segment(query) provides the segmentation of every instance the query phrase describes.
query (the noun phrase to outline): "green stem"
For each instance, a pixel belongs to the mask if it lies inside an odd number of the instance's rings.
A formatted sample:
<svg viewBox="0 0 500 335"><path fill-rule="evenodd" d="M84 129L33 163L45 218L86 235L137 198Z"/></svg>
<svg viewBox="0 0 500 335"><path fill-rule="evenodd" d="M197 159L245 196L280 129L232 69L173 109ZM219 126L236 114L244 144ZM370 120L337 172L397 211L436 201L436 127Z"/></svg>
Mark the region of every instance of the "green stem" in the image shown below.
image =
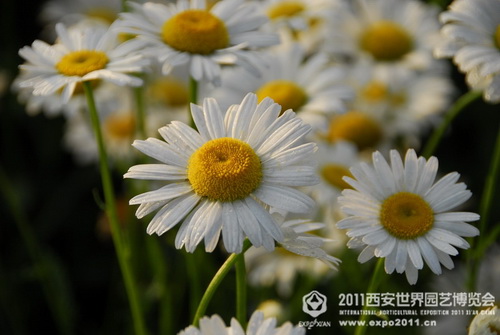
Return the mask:
<svg viewBox="0 0 500 335"><path fill-rule="evenodd" d="M381 280L381 278L384 272L384 258L379 258L377 262L370 282L366 293L375 293L377 290ZM359 319L359 322L354 334L357 335L361 335L365 334L366 330L366 324L369 318L368 313L362 313ZM368 310L369 308L365 302L362 309L364 311Z"/></svg>
<svg viewBox="0 0 500 335"><path fill-rule="evenodd" d="M144 86L139 86L141 87L137 87L133 88L134 92L135 102L136 100L137 118L137 129L138 133L142 140L147 138L146 121L146 114L144 96Z"/></svg>
<svg viewBox="0 0 500 335"><path fill-rule="evenodd" d="M236 317L239 322L244 329L246 328L247 312L247 287L246 276L247 276L244 256L240 256L235 265L236 271Z"/></svg>
<svg viewBox="0 0 500 335"><path fill-rule="evenodd" d="M199 304L195 315L193 321L193 325L197 327L202 316L204 316L207 307L217 289L227 274L233 266L239 259L244 257L244 253L251 247L251 243L247 240L245 240L242 252L238 254L231 254L225 262L220 268L214 276L212 280L206 290Z"/></svg>
<svg viewBox="0 0 500 335"><path fill-rule="evenodd" d="M122 233L120 229L115 197L110 168L108 163L106 150L104 142L98 113L96 107L92 89L90 82L83 82L83 85L87 101L92 126L94 131L99 153L99 163L103 189L106 206L106 213L109 219L116 252L123 278L130 305L135 332L138 335L146 335L147 332L143 318L142 306L141 306L135 278L130 262L130 250L128 244L124 241Z"/></svg>
<svg viewBox="0 0 500 335"><path fill-rule="evenodd" d="M486 230L490 215L490 212L494 197L495 190L500 172L500 128L497 135L497 136L491 161L489 171L484 183L484 187L480 203L479 211L480 217L479 228L480 234L477 238L477 246L475 249L474 255L470 258L469 275L469 279L467 285L469 290L473 292L476 283L479 261L489 245L483 245L487 239L488 235ZM471 243L471 251L474 246L474 239Z"/></svg>
<svg viewBox="0 0 500 335"><path fill-rule="evenodd" d="M428 159L430 157L433 155L443 136L445 132L454 119L458 116L460 112L472 102L482 96L482 91L469 91L461 96L455 103L447 112L443 121L438 128L435 129L431 136L427 141L426 145L422 151L422 156Z"/></svg>
<svg viewBox="0 0 500 335"><path fill-rule="evenodd" d="M195 104L197 103L198 87L198 83L194 78L190 77L189 80L189 102ZM196 129L196 126L192 117L191 113L189 113L190 117L190 126L194 129Z"/></svg>

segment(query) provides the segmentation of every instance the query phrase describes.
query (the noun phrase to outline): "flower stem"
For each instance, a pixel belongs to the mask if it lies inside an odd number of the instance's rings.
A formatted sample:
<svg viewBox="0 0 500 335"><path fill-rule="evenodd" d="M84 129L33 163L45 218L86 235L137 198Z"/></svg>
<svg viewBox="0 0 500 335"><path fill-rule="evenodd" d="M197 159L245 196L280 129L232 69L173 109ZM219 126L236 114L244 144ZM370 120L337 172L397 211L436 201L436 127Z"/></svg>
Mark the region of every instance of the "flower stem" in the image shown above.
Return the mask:
<svg viewBox="0 0 500 335"><path fill-rule="evenodd" d="M214 276L212 280L206 290L199 304L193 320L193 325L197 327L201 318L205 313L206 309L214 294L217 289L227 274L233 266L237 262L244 257L244 253L250 248L251 244L248 240L245 240L242 252L238 254L231 254Z"/></svg>
<svg viewBox="0 0 500 335"><path fill-rule="evenodd" d="M370 282L366 293L372 293L376 292L380 283L382 275L384 272L384 258L379 258L377 262ZM361 335L365 334L366 330L366 324L369 317L368 313L363 312L360 317L358 325L355 330L355 335ZM365 302L362 309L364 311L368 310L369 308Z"/></svg>
<svg viewBox="0 0 500 335"><path fill-rule="evenodd" d="M474 248L474 254L469 258L469 267L468 271L469 277L467 284L469 291L474 291L476 283L479 261L482 257L488 246L487 239L485 238L489 236L486 230L490 215L490 211L493 201L495 188L497 185L498 179L500 172L500 128L497 134L497 136L491 161L489 171L484 183L484 187L480 203L479 211L480 217L479 228L480 234L477 238L477 244L475 248L474 247L474 239L471 243L471 251Z"/></svg>
<svg viewBox="0 0 500 335"><path fill-rule="evenodd" d="M247 296L246 269L244 256L242 255L237 261L235 266L236 270L236 317L239 322L244 329L246 328L247 312Z"/></svg>
<svg viewBox="0 0 500 335"><path fill-rule="evenodd" d="M471 103L483 95L481 91L469 91L461 96L455 103L447 112L443 121L438 128L436 128L428 140L422 152L422 156L428 159L430 157L433 155L443 136L445 132L454 119L459 115L461 111Z"/></svg>
<svg viewBox="0 0 500 335"><path fill-rule="evenodd" d="M147 332L143 318L142 307L140 303L136 282L130 262L130 250L124 239L120 229L113 185L104 142L98 113L96 107L92 89L90 82L83 82L83 85L87 101L92 126L94 131L99 153L99 161L102 184L106 206L106 213L109 219L116 252L123 278L130 305L136 335L146 335Z"/></svg>
<svg viewBox="0 0 500 335"><path fill-rule="evenodd" d="M142 139L146 139L147 137L146 122L146 114L144 98L144 86L140 86L138 87L133 88L134 92L135 102L136 100L137 118L137 130L139 135Z"/></svg>
<svg viewBox="0 0 500 335"><path fill-rule="evenodd" d="M189 80L189 102L195 104L197 103L198 87L198 83L194 78L190 77ZM190 126L194 129L196 129L196 126L192 117L191 112L190 115Z"/></svg>

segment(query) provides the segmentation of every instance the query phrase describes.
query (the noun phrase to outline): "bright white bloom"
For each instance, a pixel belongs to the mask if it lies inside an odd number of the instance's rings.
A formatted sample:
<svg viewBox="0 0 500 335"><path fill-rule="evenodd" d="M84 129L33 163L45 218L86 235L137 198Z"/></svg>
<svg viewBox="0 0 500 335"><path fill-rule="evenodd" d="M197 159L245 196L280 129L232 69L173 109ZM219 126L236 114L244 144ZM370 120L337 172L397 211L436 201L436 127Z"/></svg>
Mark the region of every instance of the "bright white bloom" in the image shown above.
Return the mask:
<svg viewBox="0 0 500 335"><path fill-rule="evenodd" d="M105 80L121 86L138 86L142 84L142 80L129 73L141 72L148 63L142 56L134 52L139 45L128 42L119 44L115 33L101 26L78 26L68 30L61 24L57 24L56 29L59 39L57 44L51 45L39 40L34 41L31 47L25 46L18 52L28 62L20 66L22 73L23 80L19 82L19 86L33 88L33 95L51 95L62 89L62 98L64 102L68 101L80 82L95 80Z"/></svg>
<svg viewBox="0 0 500 335"><path fill-rule="evenodd" d="M240 65L251 70L255 70L255 64L259 64L261 60L256 52L250 49L278 44L279 40L277 34L261 32L257 30L268 19L264 16L259 14L256 3L242 0L223 0L214 4L208 11L204 0L178 0L176 4L158 4L149 2L142 5L130 2L133 12L121 14L120 31L137 35L139 40L147 41L150 46L146 52L163 64L162 70L164 74L168 74L172 68L185 64L189 64L191 76L198 81L205 79L217 85L220 84L220 64Z"/></svg>
<svg viewBox="0 0 500 335"><path fill-rule="evenodd" d="M231 323L229 327L227 327L221 317L217 315L214 315L210 317L203 317L200 321L199 328L192 326L190 326L177 335L260 335L305 335L305 328L294 326L289 322L284 323L281 327L277 327L277 322L275 318L264 318L262 311L255 311L250 318L246 331L243 328L238 321L234 318L231 319Z"/></svg>
<svg viewBox="0 0 500 335"><path fill-rule="evenodd" d="M245 235L257 247L262 246L271 251L274 247L274 241L283 242L284 236L268 210L299 212L310 212L315 202L295 187L314 185L317 181L315 176L312 157L316 148L315 143L304 143L304 138L310 130L290 109L279 116L282 109L269 98L258 104L255 94L248 94L241 103L230 108L224 115L214 98L205 99L202 107L192 104L191 110L198 132L183 123L174 121L158 131L167 143L152 138L133 142L136 148L163 163L132 166L124 177L138 179L163 180L167 184L160 189L139 195L130 200L130 204L140 204L136 214L140 218L158 209L147 229L148 233L161 235L182 221L175 243L177 248L185 247L191 253L204 238L206 251L211 252L215 248L221 233L227 252L241 252Z"/></svg>
<svg viewBox="0 0 500 335"><path fill-rule="evenodd" d="M347 70L339 65L333 65L329 63L328 58L325 54L316 54L308 58L301 46L295 43L285 43L263 54L266 61L259 68L262 75L258 77L245 75L241 69L228 69L223 72L222 86L211 92L210 96L216 97L224 107L238 102L248 92L256 93L260 101L266 97L269 97L282 106L283 110L292 109L302 120L316 128L323 128L329 115L345 111L345 102L353 97L353 91L343 82L347 74ZM240 79L245 76L245 80Z"/></svg>
<svg viewBox="0 0 500 335"><path fill-rule="evenodd" d="M479 314L475 316L470 325L468 333L470 335L496 335L500 333L500 313L498 310L497 306L486 309L482 309Z"/></svg>
<svg viewBox="0 0 500 335"><path fill-rule="evenodd" d="M430 6L416 0L354 0L346 2L345 6L339 7L332 13L327 34L323 46L325 50L342 59L346 57L350 59L370 59L378 63L391 64L401 64L414 69L428 69L435 66L436 62L431 55L440 29L437 14L437 7Z"/></svg>
<svg viewBox="0 0 500 335"><path fill-rule="evenodd" d="M479 215L468 212L452 212L451 210L460 205L470 198L471 194L464 183L456 183L459 177L457 172L450 173L435 182L439 162L433 157L426 161L424 157L417 158L414 149L409 149L406 155L404 165L398 152L393 149L390 153L390 166L378 151L373 154L373 168L362 162L359 167L350 168L355 179L347 177L344 178L355 190L343 190L343 196L339 198L343 212L350 216L337 223L339 229L348 229L347 235L352 238L348 246L367 245L357 259L361 264L374 257L385 257L385 270L389 275L395 270L399 273L405 272L409 283L414 285L417 281L418 271L424 267L424 261L435 274L441 274L441 264L450 270L454 265L451 257L458 254L456 247L465 249L470 246L464 238L479 235L478 229L466 222L479 220Z"/></svg>
<svg viewBox="0 0 500 335"><path fill-rule="evenodd" d="M440 20L444 25L441 30L442 40L435 50L435 56L440 57L451 57L461 71L467 74L466 78L471 88L484 90L484 99L494 103L500 102L500 0L457 0L452 3L447 10L440 15Z"/></svg>

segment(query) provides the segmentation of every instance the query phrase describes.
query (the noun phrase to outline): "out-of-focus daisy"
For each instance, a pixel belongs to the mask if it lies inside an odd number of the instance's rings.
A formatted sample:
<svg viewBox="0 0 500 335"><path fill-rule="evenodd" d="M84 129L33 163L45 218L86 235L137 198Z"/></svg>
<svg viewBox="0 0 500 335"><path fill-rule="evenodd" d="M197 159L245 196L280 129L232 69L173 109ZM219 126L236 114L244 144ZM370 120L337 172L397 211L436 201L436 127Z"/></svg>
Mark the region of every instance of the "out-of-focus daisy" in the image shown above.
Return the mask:
<svg viewBox="0 0 500 335"><path fill-rule="evenodd" d="M437 8L415 0L356 0L347 2L345 6L341 6L334 11L330 20L328 20L329 26L323 47L329 52L341 58L360 59L367 58L379 63L396 64L401 64L414 69L428 69L434 66L436 62L431 55L440 27L437 16Z"/></svg>
<svg viewBox="0 0 500 335"><path fill-rule="evenodd" d="M500 102L500 0L457 0L452 3L447 10L440 15L440 20L444 25L441 30L442 40L435 48L435 56L440 57L451 57L462 72L467 74L466 78L471 88L484 90L484 99L494 103Z"/></svg>
<svg viewBox="0 0 500 335"><path fill-rule="evenodd" d="M300 43L308 52L314 50L323 37L325 28L325 20L327 20L331 10L338 1L326 0L265 0L261 2L262 10L270 19L265 28L274 31L280 31L293 35L294 39Z"/></svg>
<svg viewBox="0 0 500 335"><path fill-rule="evenodd" d="M262 248L251 248L245 254L245 258L249 268L249 280L254 285L259 285L268 286L276 284L279 293L286 296L292 292L295 277L300 273L312 276L324 276L330 269L335 269L340 262L340 260L328 254L334 251L337 244L333 241L319 235L325 228L324 223L313 222L309 219L291 219L285 220L279 215L274 215L277 220L281 222L280 227L284 235L284 239L280 244L280 248L277 248L274 252L270 253Z"/></svg>
<svg viewBox="0 0 500 335"><path fill-rule="evenodd" d="M318 141L318 150L316 154L318 162L317 167L317 171L320 181L318 184L311 187L309 193L316 202L318 206L318 213L321 217L321 221L335 230L334 224L343 216L339 209L338 198L344 188L350 188L352 187L343 180L344 176L352 176L349 170L352 166L359 164L361 158L355 144L344 141L339 141L332 144L322 141ZM335 239L339 239L337 235Z"/></svg>
<svg viewBox="0 0 500 335"><path fill-rule="evenodd" d="M481 310L479 314L475 316L471 323L469 327L468 334L471 335L495 335L500 333L500 313L498 310L497 306L495 306L490 308Z"/></svg>
<svg viewBox="0 0 500 335"><path fill-rule="evenodd" d="M306 59L306 55L302 47L295 43L281 45L263 54L266 61L259 68L262 73L260 77L246 76L244 81L240 78L245 75L241 69L228 69L223 72L223 81L222 86L210 92L210 96L215 96L225 107L235 103L249 92L255 92L260 102L268 96L282 106L283 110L292 109L302 120L316 128L323 128L328 116L345 110L345 102L353 97L353 90L344 83L346 75L346 69L338 65L329 64L327 56L323 54L317 54Z"/></svg>
<svg viewBox="0 0 500 335"><path fill-rule="evenodd" d="M450 105L454 89L453 85L448 76L431 73L419 73L412 71L396 71L392 68L384 67L375 67L369 64L360 62L353 67L351 72L350 81L355 91L356 95L349 108L360 112L364 112L378 122L387 141L391 143L399 142L414 147L418 145L420 136L430 127L438 123L441 115Z"/></svg>
<svg viewBox="0 0 500 335"><path fill-rule="evenodd" d="M100 80L108 81L121 86L139 86L143 81L130 73L141 72L148 63L142 56L134 52L139 44L127 42L119 44L115 33L101 26L80 26L67 30L63 24L57 24L56 29L59 39L57 44L51 45L39 40L34 41L31 47L26 46L19 50L19 54L28 61L20 67L24 79L18 83L20 87L28 87L33 88L33 95L50 95L60 90L63 101L68 102L78 84L85 81Z"/></svg>
<svg viewBox="0 0 500 335"><path fill-rule="evenodd" d="M406 154L404 165L398 152L393 149L390 153L390 166L378 151L373 154L373 168L362 162L359 167L350 168L354 178L344 177L355 190L344 190L339 200L345 214L350 215L336 225L341 229L348 229L347 235L351 237L350 246L362 245L366 246L359 256L358 261L363 263L375 256L385 259L385 270L389 275L395 270L399 273L405 272L409 283L416 284L418 276L418 270L422 269L425 262L435 274L441 274L441 264L450 270L454 265L451 257L458 254L456 247L467 249L470 245L462 238L479 235L478 229L466 222L479 220L479 215L468 212L456 212L450 211L470 199L471 193L463 183L456 183L459 177L458 172L450 173L434 183L437 172L438 162L435 156L426 161L424 157L417 158L414 149L409 149Z"/></svg>
<svg viewBox="0 0 500 335"><path fill-rule="evenodd" d="M70 1L64 0L52 0L45 3L42 8L40 14L40 18L43 22L50 23L54 23L61 22L67 25L71 25L82 20L94 20L107 25L111 25L117 18L122 9L122 0L74 0Z"/></svg>
<svg viewBox="0 0 500 335"><path fill-rule="evenodd" d="M199 323L199 328L192 326L190 326L177 335L210 335L214 334L221 335L231 335L235 334L242 335L273 335L277 334L282 335L305 335L305 328L294 326L289 322L284 323L281 327L277 327L277 322L275 318L264 318L264 314L260 311L255 311L250 318L246 331L243 328L238 321L234 318L231 319L230 326L226 326L224 322L220 316L216 315L209 317L203 317Z"/></svg>
<svg viewBox="0 0 500 335"><path fill-rule="evenodd" d="M256 3L242 0L223 0L214 4L208 11L204 0L178 0L176 4L166 4L147 3L142 5L130 2L132 13L122 13L118 31L134 34L139 38L134 41L147 41L150 45L148 53L162 64L163 73L167 74L175 67L185 64L189 64L191 76L198 81L204 79L218 85L220 80L220 64L241 65L248 69L255 70L255 64L259 64L261 60L255 51L251 49L273 45L279 42L278 36L273 33L259 32L258 28L267 21L266 17L259 14Z"/></svg>
<svg viewBox="0 0 500 335"><path fill-rule="evenodd" d="M124 177L138 179L163 180L167 183L160 189L139 195L130 200L130 204L140 204L136 214L140 218L158 209L147 229L148 233L161 235L182 221L175 244L178 249L185 246L187 251L192 252L203 238L207 252L214 251L221 233L227 252L241 252L245 235L257 247L262 246L271 251L274 247L274 241L283 242L284 236L268 210L275 209L279 211L310 212L315 202L295 187L312 185L317 182L311 160L316 147L315 143L304 143L304 139L311 127L305 124L290 110L280 115L281 107L268 98L258 104L256 95L248 94L239 105L233 106L224 115L214 98L205 99L202 107L192 104L190 110L199 133L183 123L174 121L158 131L166 142L153 139L133 142L136 148L163 163L132 166Z"/></svg>
<svg viewBox="0 0 500 335"><path fill-rule="evenodd" d="M99 100L99 112L103 137L107 145L109 157L116 163L120 162L122 166L130 163L133 158L137 157L137 152L130 146L137 136L138 123L135 103L133 94L129 88L117 87L107 91L109 95L106 100ZM66 147L74 154L77 161L84 164L98 161L98 150L93 131L87 113L77 113L68 117L64 139ZM173 120L176 120L186 114L185 111L171 110L164 107L147 106L145 129L148 136L156 136L158 128Z"/></svg>

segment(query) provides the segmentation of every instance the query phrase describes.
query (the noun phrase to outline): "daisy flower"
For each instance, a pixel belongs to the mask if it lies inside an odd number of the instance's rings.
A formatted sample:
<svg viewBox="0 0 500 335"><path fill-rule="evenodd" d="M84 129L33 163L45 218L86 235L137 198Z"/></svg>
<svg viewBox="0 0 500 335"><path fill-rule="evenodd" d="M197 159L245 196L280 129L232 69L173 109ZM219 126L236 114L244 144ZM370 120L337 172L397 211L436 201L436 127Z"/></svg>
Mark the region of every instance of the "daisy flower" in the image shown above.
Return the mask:
<svg viewBox="0 0 500 335"><path fill-rule="evenodd" d="M59 40L57 44L51 45L39 40L34 41L31 47L25 46L18 52L28 62L19 66L25 78L19 82L19 87L31 87L34 95L50 95L60 90L63 101L67 103L74 92L78 84L86 81L99 80L105 80L121 86L138 86L142 84L142 80L130 74L140 72L149 63L142 56L134 52L139 45L128 42L119 45L115 33L101 26L80 26L67 30L63 24L57 24L56 29Z"/></svg>
<svg viewBox="0 0 500 335"><path fill-rule="evenodd" d="M249 93L240 104L232 107L224 114L214 98L205 99L202 106L191 104L191 113L199 133L183 123L174 121L158 131L166 142L150 138L144 141L135 141L133 145L142 152L163 163L132 166L124 177L138 179L161 180L166 182L165 186L157 190L138 195L130 200L130 204L140 204L136 214L139 219L158 209L147 229L148 233L161 235L182 221L175 243L177 248L185 247L191 253L204 238L206 252L213 251L221 234L227 252L241 252L245 235L257 247L262 246L271 251L274 247L274 241L283 242L284 236L269 211L310 212L315 202L295 187L312 185L317 182L311 157L316 149L315 143L305 143L304 138L310 130L290 109L280 116L281 108L270 99L266 99L258 104L256 95Z"/></svg>
<svg viewBox="0 0 500 335"><path fill-rule="evenodd" d="M401 64L414 69L428 69L436 64L432 54L440 27L437 16L437 8L415 0L354 0L340 6L332 13L332 18L328 20L329 28L323 45L326 51L340 58L359 59L369 59L378 63L391 64Z"/></svg>
<svg viewBox="0 0 500 335"><path fill-rule="evenodd" d="M192 326L190 326L177 335L210 335L214 334L221 335L231 335L235 334L244 335L273 335L277 334L282 335L305 335L305 328L294 326L289 322L284 323L281 327L277 327L277 322L275 318L265 318L263 313L260 311L255 311L250 318L246 331L243 328L238 321L234 318L231 319L231 323L229 327L227 327L221 317L217 315L214 315L210 317L203 317L200 321L199 328Z"/></svg>
<svg viewBox="0 0 500 335"><path fill-rule="evenodd" d="M340 260L328 254L336 250L338 245L331 240L317 235L325 229L324 223L314 222L308 219L285 219L280 215L273 215L280 224L280 228L284 235L284 239L273 253L268 252L262 248L251 248L245 254L245 258L249 268L249 281L254 285L260 285L269 286L275 283L280 294L287 296L292 292L294 280L298 273L302 273L315 276L324 276L330 269L337 269Z"/></svg>
<svg viewBox="0 0 500 335"><path fill-rule="evenodd" d="M495 335L500 333L500 313L498 310L497 306L495 306L490 308L481 310L481 312L475 316L471 323L469 327L468 334L471 335Z"/></svg>
<svg viewBox="0 0 500 335"><path fill-rule="evenodd" d="M493 103L500 103L500 0L459 0L452 3L447 10L440 15L440 20L444 25L441 30L442 40L435 48L435 56L440 57L450 57L461 71L466 73L467 82L472 88L484 90L484 99Z"/></svg>
<svg viewBox="0 0 500 335"><path fill-rule="evenodd" d="M438 162L435 156L426 161L424 157L417 158L414 149L409 149L406 154L404 165L398 152L393 149L390 153L390 166L378 151L373 154L373 168L362 162L359 167L350 168L354 178L344 177L355 190L344 190L339 200L345 214L350 215L336 224L341 229L348 229L347 234L351 239L348 246L366 245L357 260L363 263L375 256L381 258L385 257L385 270L389 275L395 270L399 273L405 272L409 283L414 285L417 281L418 271L424 267L424 261L435 274L441 274L441 264L450 270L454 265L451 257L458 254L456 247L465 249L470 246L464 238L479 235L478 229L466 222L479 220L479 215L468 212L453 212L452 209L460 205L470 198L471 194L464 183L456 183L459 177L458 172L450 173L434 183L437 172Z"/></svg>
<svg viewBox="0 0 500 335"><path fill-rule="evenodd" d="M229 106L244 97L247 92L255 92L260 102L268 96L282 106L283 110L292 109L297 113L299 117L315 129L324 127L328 116L345 110L345 104L353 95L353 90L343 83L347 73L345 68L339 65L333 65L329 63L328 58L325 54L315 54L308 59L303 48L298 43L285 43L263 54L266 62L260 65L259 69L262 73L260 77L246 76L244 81L240 79L244 76L241 69L228 69L223 72L223 82L221 86L210 92L210 96L216 97L223 106Z"/></svg>
<svg viewBox="0 0 500 335"><path fill-rule="evenodd" d="M220 84L220 64L241 65L251 70L255 70L255 64L262 62L256 53L250 49L273 45L279 42L278 36L273 33L258 32L258 28L268 19L257 12L256 3L242 0L225 0L215 3L208 11L204 0L178 0L176 4L166 4L146 3L142 5L131 2L132 13L122 13L119 31L133 34L138 36L137 43L141 40L146 41L151 45L147 52L161 63L163 73L168 74L173 68L183 64L189 64L191 76L198 81L204 79L216 85Z"/></svg>

